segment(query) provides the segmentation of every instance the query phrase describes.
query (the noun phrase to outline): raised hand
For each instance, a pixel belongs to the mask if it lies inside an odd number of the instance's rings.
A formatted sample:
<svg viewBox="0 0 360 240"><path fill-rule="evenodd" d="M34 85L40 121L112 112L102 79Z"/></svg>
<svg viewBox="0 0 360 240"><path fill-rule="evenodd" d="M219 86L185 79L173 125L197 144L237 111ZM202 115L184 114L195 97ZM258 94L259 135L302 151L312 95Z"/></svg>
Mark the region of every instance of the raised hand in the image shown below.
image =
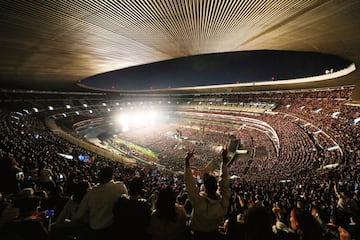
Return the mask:
<svg viewBox="0 0 360 240"><path fill-rule="evenodd" d="M185 159L186 160L188 160L194 156L195 152L195 151L193 148L191 151L187 152Z"/></svg>
<svg viewBox="0 0 360 240"><path fill-rule="evenodd" d="M188 167L190 166L189 160L194 156L195 152L195 151L193 148L191 151L187 152L186 156L185 157L185 166Z"/></svg>
<svg viewBox="0 0 360 240"><path fill-rule="evenodd" d="M222 155L223 161L226 161L227 160L227 156L228 152L227 144L224 144L222 150Z"/></svg>

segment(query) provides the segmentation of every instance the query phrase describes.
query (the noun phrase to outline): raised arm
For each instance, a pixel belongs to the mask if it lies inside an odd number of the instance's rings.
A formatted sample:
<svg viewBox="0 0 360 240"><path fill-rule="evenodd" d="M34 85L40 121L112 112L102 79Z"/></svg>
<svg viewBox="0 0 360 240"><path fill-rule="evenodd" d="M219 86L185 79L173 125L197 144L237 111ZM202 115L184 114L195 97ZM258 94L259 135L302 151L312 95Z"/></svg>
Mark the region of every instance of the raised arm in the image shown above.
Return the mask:
<svg viewBox="0 0 360 240"><path fill-rule="evenodd" d="M190 163L190 159L194 156L195 152L195 150L194 149L186 153L185 160L184 179L186 187L186 189L188 193L190 201L195 201L196 198L199 197L198 194L199 190L194 177L193 177L191 168Z"/></svg>
<svg viewBox="0 0 360 240"><path fill-rule="evenodd" d="M228 171L227 167L228 157L227 159L228 152L227 145L224 145L222 151L221 156L222 154L222 161L220 165L219 187L219 192L222 198L222 203L224 206L228 206L229 204L229 200L231 195L230 186L229 188L230 183Z"/></svg>
<svg viewBox="0 0 360 240"><path fill-rule="evenodd" d="M194 156L195 152L195 151L193 148L191 151L187 152L186 156L185 157L185 170L186 172L186 168L190 167L190 162L189 162L192 157Z"/></svg>

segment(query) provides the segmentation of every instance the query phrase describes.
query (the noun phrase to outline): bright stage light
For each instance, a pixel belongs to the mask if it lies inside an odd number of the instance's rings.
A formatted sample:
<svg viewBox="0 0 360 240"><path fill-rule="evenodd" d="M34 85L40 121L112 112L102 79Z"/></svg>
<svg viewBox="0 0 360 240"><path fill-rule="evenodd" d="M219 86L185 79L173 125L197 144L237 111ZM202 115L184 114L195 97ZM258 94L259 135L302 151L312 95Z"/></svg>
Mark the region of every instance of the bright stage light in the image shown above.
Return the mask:
<svg viewBox="0 0 360 240"><path fill-rule="evenodd" d="M149 110L138 111L134 111L124 112L116 116L115 117L115 121L117 125L117 126L121 128L123 132L127 131L134 128L146 128L151 126L159 122L163 119L162 113L157 111L153 109L147 109Z"/></svg>
<svg viewBox="0 0 360 240"><path fill-rule="evenodd" d="M121 123L122 131L125 132L129 130L129 118L128 114L124 113L126 114L121 115L120 121Z"/></svg>
<svg viewBox="0 0 360 240"><path fill-rule="evenodd" d="M125 132L129 130L129 117L127 113L123 113L119 115L115 117L115 119L118 126L119 124L122 130L122 132Z"/></svg>
<svg viewBox="0 0 360 240"><path fill-rule="evenodd" d="M141 126L144 122L145 114L144 117L142 116L141 112L134 112L133 114L132 112L130 119L131 117L131 124L135 126Z"/></svg>
<svg viewBox="0 0 360 240"><path fill-rule="evenodd" d="M158 115L159 113L153 110L151 110L148 115L149 116L149 120L150 124L152 124L156 123L156 119L157 120L159 115Z"/></svg>

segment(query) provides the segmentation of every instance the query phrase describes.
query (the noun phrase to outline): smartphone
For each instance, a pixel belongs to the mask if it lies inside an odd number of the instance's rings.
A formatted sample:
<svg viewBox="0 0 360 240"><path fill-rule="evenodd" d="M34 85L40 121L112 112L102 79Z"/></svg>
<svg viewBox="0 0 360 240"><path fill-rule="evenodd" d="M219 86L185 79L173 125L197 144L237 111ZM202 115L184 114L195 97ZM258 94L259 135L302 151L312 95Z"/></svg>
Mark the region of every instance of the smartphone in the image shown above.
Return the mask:
<svg viewBox="0 0 360 240"><path fill-rule="evenodd" d="M16 178L19 182L20 181L24 180L24 172L20 171L22 172L17 172L16 174Z"/></svg>
<svg viewBox="0 0 360 240"><path fill-rule="evenodd" d="M45 218L50 218L52 215L53 217L54 211L55 210L51 209L49 210L48 210L45 216Z"/></svg>

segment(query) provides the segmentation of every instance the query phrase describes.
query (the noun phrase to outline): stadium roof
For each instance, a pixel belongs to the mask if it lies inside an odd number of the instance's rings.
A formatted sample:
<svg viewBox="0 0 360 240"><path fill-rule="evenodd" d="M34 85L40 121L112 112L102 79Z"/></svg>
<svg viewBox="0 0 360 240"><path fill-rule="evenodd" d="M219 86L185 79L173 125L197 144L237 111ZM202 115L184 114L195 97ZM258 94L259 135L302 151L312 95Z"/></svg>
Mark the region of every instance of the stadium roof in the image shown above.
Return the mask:
<svg viewBox="0 0 360 240"><path fill-rule="evenodd" d="M213 82L199 88L195 81L193 86L185 85L185 89L164 89L169 92L234 91L248 91L270 89L281 89L356 85L353 100L360 101L360 74L358 69L360 62L360 35L356 33L360 23L360 0L279 0L275 1L249 0L229 0L225 1L207 0L156 1L152 0L136 1L132 0L106 1L71 1L55 0L39 1L5 0L0 2L0 88L5 89L55 90L64 91L82 91L97 90L122 91L120 86L118 90L116 82L99 87L89 86L88 78L101 73L172 60L186 57L227 53L246 52L256 50L304 51L334 55L354 63L353 68L343 76L335 76L326 80L283 84L277 81L264 85L219 85L213 89ZM228 84L220 79L217 84Z"/></svg>

